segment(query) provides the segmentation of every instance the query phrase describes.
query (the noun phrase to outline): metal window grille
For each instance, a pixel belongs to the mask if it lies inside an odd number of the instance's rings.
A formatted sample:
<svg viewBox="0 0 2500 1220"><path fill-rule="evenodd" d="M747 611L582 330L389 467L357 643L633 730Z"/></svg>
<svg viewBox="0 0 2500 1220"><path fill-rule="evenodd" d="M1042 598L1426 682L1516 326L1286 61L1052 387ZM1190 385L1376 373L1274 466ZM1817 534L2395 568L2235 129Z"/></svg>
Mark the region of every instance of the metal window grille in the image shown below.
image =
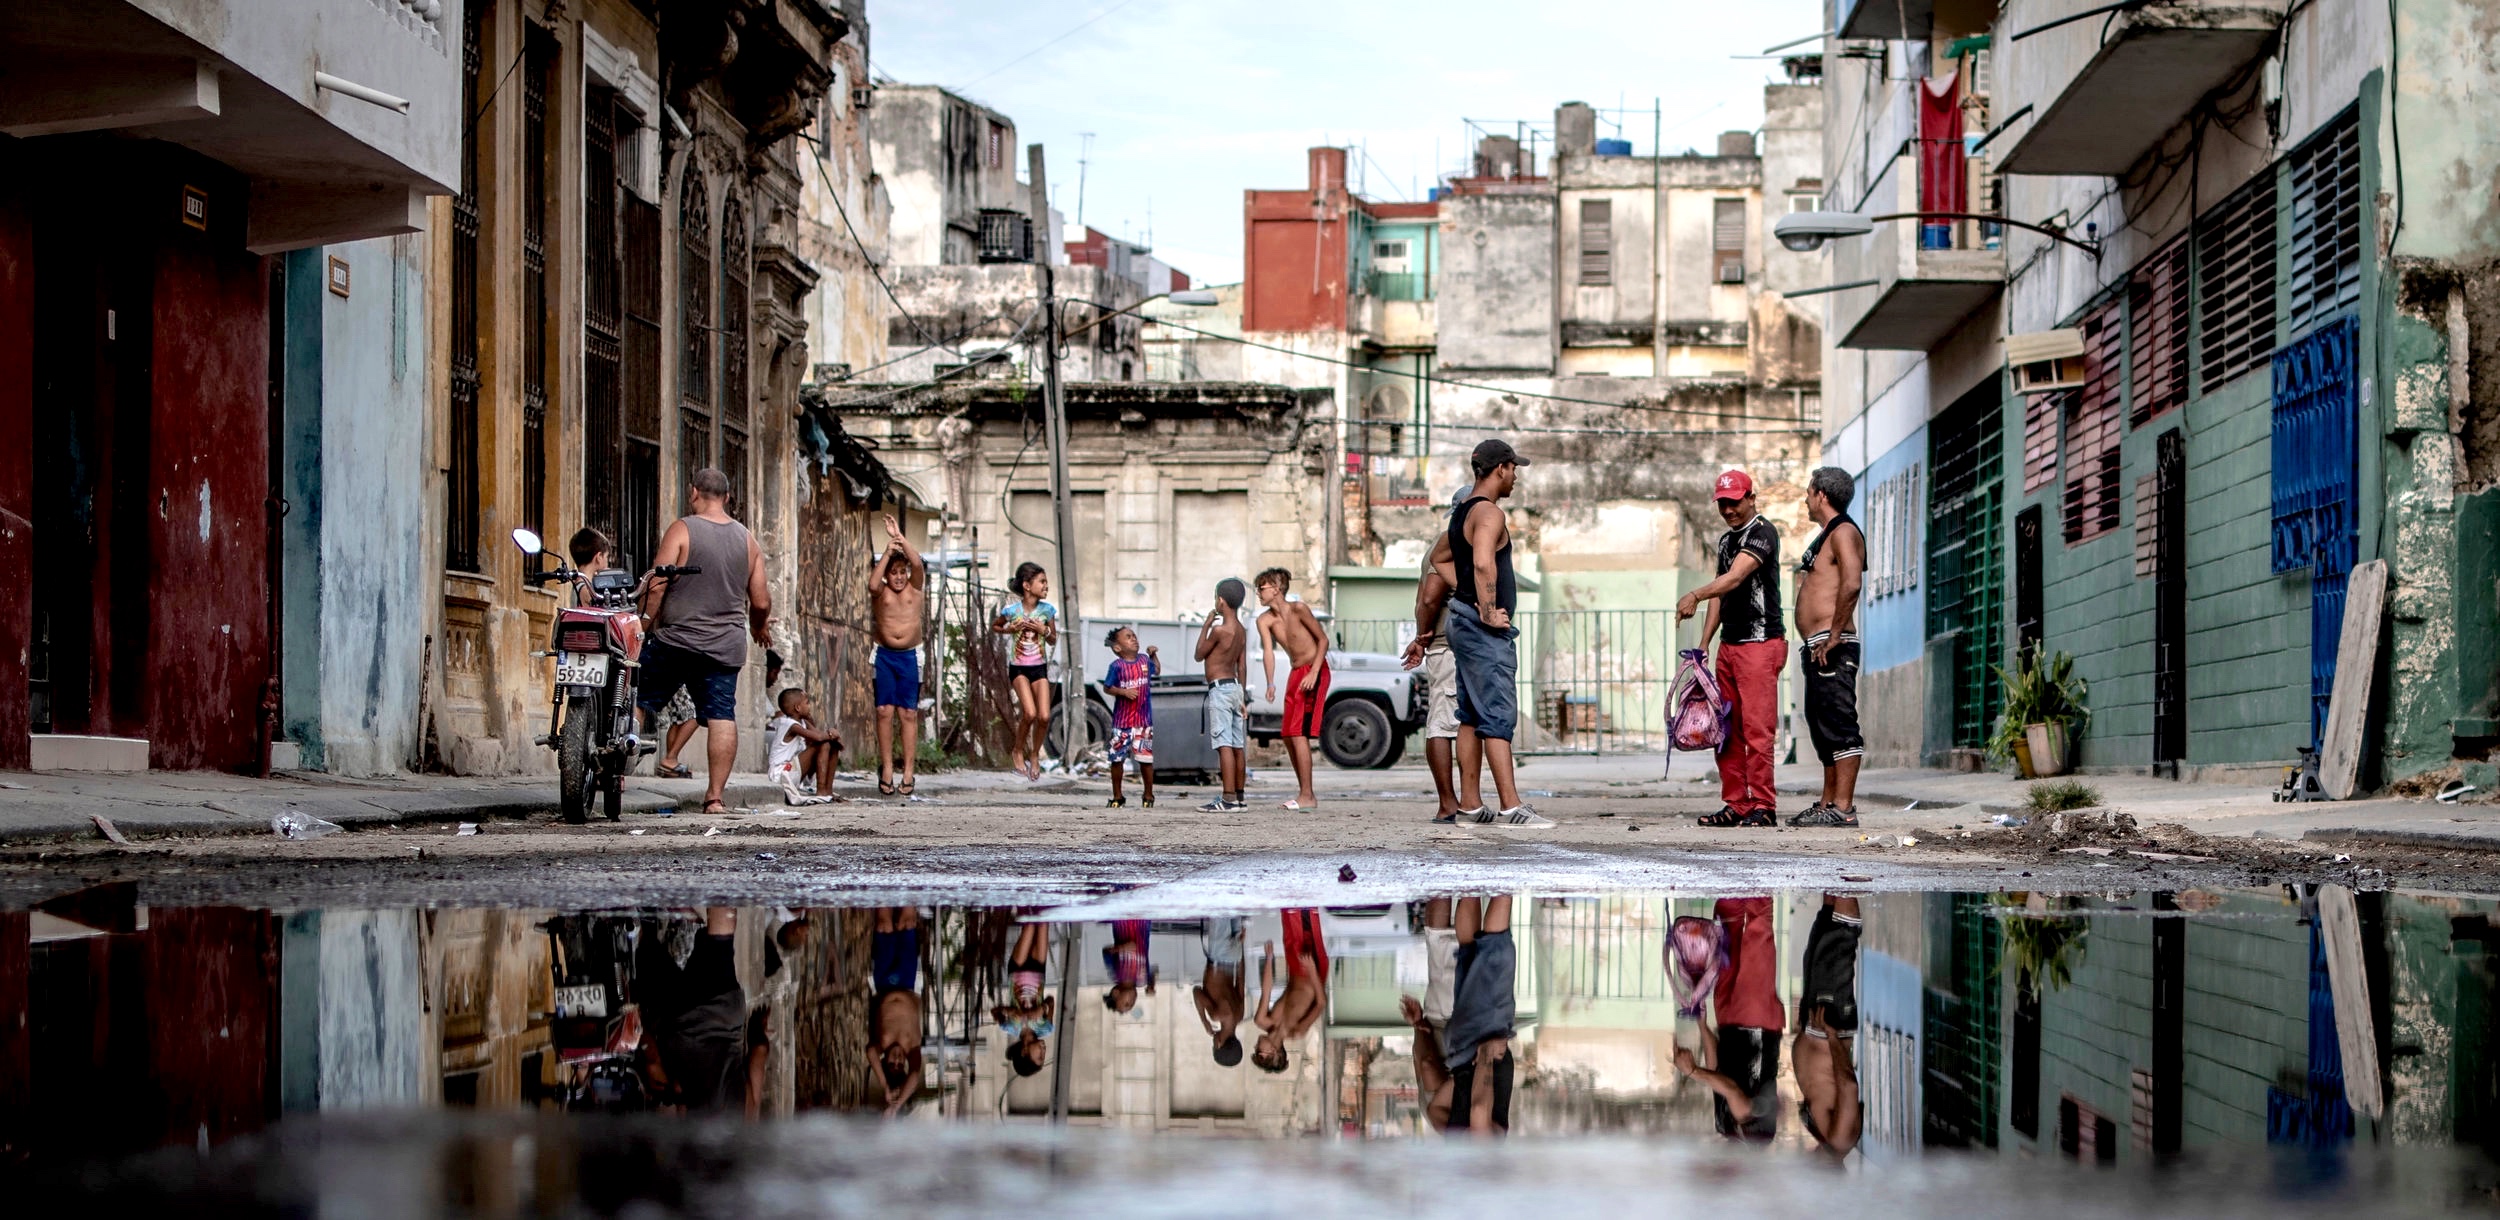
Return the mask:
<svg viewBox="0 0 2500 1220"><path fill-rule="evenodd" d="M2023 489L2027 495L2055 482L2058 471L2058 420L2065 401L2065 392L2025 394L2023 469Z"/></svg>
<svg viewBox="0 0 2500 1220"><path fill-rule="evenodd" d="M544 533L547 480L547 414L553 321L547 271L547 237L551 227L553 198L549 190L550 120L548 100L556 69L557 44L544 30L532 25L528 30L523 73L524 132L522 266L524 309L520 521L534 532Z"/></svg>
<svg viewBox="0 0 2500 1220"><path fill-rule="evenodd" d="M2291 334L2299 336L2358 303L2360 292L2360 220L2361 180L2357 109L2348 109L2288 159L2291 191L2290 278L2286 307Z"/></svg>
<svg viewBox="0 0 2500 1220"><path fill-rule="evenodd" d="M1930 1146L1973 1148L1995 1147L1998 1137L2002 1048L2001 1021L2001 922L1990 909L1986 895L1953 895L1950 908L1949 987L1928 987L1923 1005L1926 1082L1925 1142Z"/></svg>
<svg viewBox="0 0 2500 1220"><path fill-rule="evenodd" d="M986 167L993 169L1002 168L1005 159L1006 127L1002 124L992 121L987 124L985 159Z"/></svg>
<svg viewBox="0 0 2500 1220"><path fill-rule="evenodd" d="M2138 426L2186 402L2189 388L2189 247L2182 237L2147 259L2129 282L2130 361L2132 368L2131 425Z"/></svg>
<svg viewBox="0 0 2500 1220"><path fill-rule="evenodd" d="M482 29L489 3L470 4L463 27L462 70L462 114L471 121L463 123L460 190L452 202L451 331L449 385L450 452L447 479L446 567L459 571L478 571L480 520L479 477L479 360L478 279L480 238L478 116Z"/></svg>
<svg viewBox="0 0 2500 1220"><path fill-rule="evenodd" d="M1966 748L1982 746L2002 707L2003 695L1994 667L2002 661L2004 537L2002 528L2002 411L1992 394L1955 405L1931 425L1927 632L1930 639L1952 638L1953 745Z"/></svg>
<svg viewBox="0 0 2500 1220"><path fill-rule="evenodd" d="M620 549L646 563L657 553L663 386L660 369L663 338L662 213L658 204L626 192L621 203L622 255L621 260L623 377L621 403L625 452L618 539Z"/></svg>
<svg viewBox="0 0 2500 1220"><path fill-rule="evenodd" d="M705 185L699 171L690 164L685 175L680 200L680 290L681 358L679 364L681 397L686 403L707 406L713 401L714 360L712 350L712 333L714 325L710 209Z"/></svg>
<svg viewBox="0 0 2500 1220"><path fill-rule="evenodd" d="M2265 171L2201 217L2196 229L2202 392L2210 393L2234 377L2264 366L2274 348L2276 315L2276 190L2274 173Z"/></svg>
<svg viewBox="0 0 2500 1220"><path fill-rule="evenodd" d="M1874 601L1916 589L1923 555L1921 478L1925 464L1915 462L1881 480L1866 492L1864 528L1868 551L1864 586L1867 598Z"/></svg>
<svg viewBox="0 0 2500 1220"><path fill-rule="evenodd" d="M1747 201L1740 199L1715 199L1713 205L1714 280L1720 283L1742 283L1744 276L1744 253L1747 231Z"/></svg>
<svg viewBox="0 0 2500 1220"><path fill-rule="evenodd" d="M718 414L720 419L722 467L730 482L729 509L733 516L745 516L747 432L749 425L750 232L741 202L733 196L724 201L721 220L720 257L720 319L721 378Z"/></svg>
<svg viewBox="0 0 2500 1220"><path fill-rule="evenodd" d="M980 236L979 259L984 263L1034 262L1034 231L1031 218L1024 213L1008 209L984 209L980 215Z"/></svg>
<svg viewBox="0 0 2500 1220"><path fill-rule="evenodd" d="M2069 545L2089 540L2116 528L2121 517L2120 458L2120 380L2123 369L2123 324L2119 302L2112 300L2095 309L2083 322L2086 373L2083 385L2061 393L2064 406L2064 538Z"/></svg>
<svg viewBox="0 0 2500 1220"><path fill-rule="evenodd" d="M1583 200L1579 206L1579 268L1578 283L1585 286L1611 286L1612 254L1611 202L1604 200Z"/></svg>
<svg viewBox="0 0 2500 1220"><path fill-rule="evenodd" d="M615 536L621 534L620 499L623 453L622 419L621 258L617 209L622 191L616 154L618 125L614 92L596 85L588 92L584 117L584 255L585 273L583 426L584 464L584 523Z"/></svg>

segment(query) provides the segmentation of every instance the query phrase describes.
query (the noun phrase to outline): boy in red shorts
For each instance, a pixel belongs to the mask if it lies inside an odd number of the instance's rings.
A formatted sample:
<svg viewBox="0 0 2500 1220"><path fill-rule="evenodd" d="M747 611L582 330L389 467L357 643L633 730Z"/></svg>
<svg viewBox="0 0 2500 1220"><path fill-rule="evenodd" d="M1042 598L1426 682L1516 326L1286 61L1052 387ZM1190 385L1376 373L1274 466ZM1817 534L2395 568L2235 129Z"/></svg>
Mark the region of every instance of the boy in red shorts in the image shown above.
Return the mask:
<svg viewBox="0 0 2500 1220"><path fill-rule="evenodd" d="M1257 619L1262 642L1264 678L1269 697L1281 697L1283 708L1282 736L1297 777L1297 796L1280 807L1296 811L1315 809L1318 803L1313 786L1311 740L1320 734L1330 684L1325 633L1308 605L1288 597L1291 575L1285 568L1270 568L1255 577L1256 594L1267 612ZM1279 691L1274 672L1277 654L1281 649L1291 662L1286 687Z"/></svg>

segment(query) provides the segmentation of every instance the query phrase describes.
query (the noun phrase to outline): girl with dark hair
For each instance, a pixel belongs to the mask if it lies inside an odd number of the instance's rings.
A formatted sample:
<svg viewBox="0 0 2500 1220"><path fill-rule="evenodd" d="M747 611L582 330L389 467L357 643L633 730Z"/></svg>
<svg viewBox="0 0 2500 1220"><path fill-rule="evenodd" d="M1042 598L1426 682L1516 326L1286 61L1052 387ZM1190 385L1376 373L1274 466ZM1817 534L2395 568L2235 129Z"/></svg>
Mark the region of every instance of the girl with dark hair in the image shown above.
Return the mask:
<svg viewBox="0 0 2500 1220"><path fill-rule="evenodd" d="M1010 661L1010 681L1019 715L1011 737L1011 769L1030 780L1038 780L1049 722L1051 696L1047 671L1048 650L1057 643L1057 609L1046 600L1050 581L1042 566L1028 561L1018 566L1009 585L1018 600L1000 608L991 626L993 633L1014 636L1015 642Z"/></svg>

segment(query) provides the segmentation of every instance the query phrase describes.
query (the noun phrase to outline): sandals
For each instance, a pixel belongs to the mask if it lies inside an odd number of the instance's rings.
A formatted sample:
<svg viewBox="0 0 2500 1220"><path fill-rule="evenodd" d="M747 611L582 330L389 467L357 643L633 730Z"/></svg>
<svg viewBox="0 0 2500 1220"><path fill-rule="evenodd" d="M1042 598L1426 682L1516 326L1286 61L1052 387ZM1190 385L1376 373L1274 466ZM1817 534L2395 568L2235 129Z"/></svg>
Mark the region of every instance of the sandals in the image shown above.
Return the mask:
<svg viewBox="0 0 2500 1220"><path fill-rule="evenodd" d="M700 816L710 816L725 815L730 811L725 801L720 799L709 799L704 804Z"/></svg>
<svg viewBox="0 0 2500 1220"><path fill-rule="evenodd" d="M1724 805L1718 812L1698 818L1698 824L1705 828L1774 828L1778 826L1778 819L1774 810L1760 809L1740 813Z"/></svg>
<svg viewBox="0 0 2500 1220"><path fill-rule="evenodd" d="M655 762L653 775L657 778L691 779L693 775L691 769L682 765L671 766Z"/></svg>
<svg viewBox="0 0 2500 1220"><path fill-rule="evenodd" d="M880 795L889 797L896 796L898 789L894 782L889 778L881 777L878 782L878 790Z"/></svg>
<svg viewBox="0 0 2500 1220"><path fill-rule="evenodd" d="M916 780L908 778L901 781L895 785L895 793L907 799L913 795Z"/></svg>

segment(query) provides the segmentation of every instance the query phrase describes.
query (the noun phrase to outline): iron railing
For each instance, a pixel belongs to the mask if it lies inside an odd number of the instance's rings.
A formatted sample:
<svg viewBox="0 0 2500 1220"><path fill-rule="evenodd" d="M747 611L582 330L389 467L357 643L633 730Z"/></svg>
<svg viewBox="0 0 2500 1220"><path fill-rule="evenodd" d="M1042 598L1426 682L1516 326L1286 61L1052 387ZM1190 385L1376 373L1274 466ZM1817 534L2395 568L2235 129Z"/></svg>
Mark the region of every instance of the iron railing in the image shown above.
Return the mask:
<svg viewBox="0 0 2500 1220"><path fill-rule="evenodd" d="M1555 610L1517 614L1519 724L1513 747L1523 753L1614 753L1663 751L1666 744L1665 706L1678 662L1678 635L1672 610ZM1330 627L1338 647L1349 651L1398 654L1412 636L1411 619L1335 620Z"/></svg>

